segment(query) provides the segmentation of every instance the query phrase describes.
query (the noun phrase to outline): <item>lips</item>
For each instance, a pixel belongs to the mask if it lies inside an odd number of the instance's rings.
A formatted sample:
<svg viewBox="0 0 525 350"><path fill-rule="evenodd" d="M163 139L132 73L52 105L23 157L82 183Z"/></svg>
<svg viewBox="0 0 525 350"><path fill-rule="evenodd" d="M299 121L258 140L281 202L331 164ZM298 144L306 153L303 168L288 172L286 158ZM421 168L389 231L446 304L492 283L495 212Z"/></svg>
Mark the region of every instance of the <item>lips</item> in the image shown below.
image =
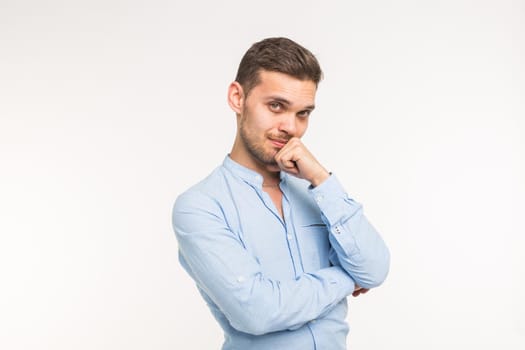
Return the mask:
<svg viewBox="0 0 525 350"><path fill-rule="evenodd" d="M276 147L281 148L285 146L288 141L289 140L275 139L270 138L271 143L275 145Z"/></svg>

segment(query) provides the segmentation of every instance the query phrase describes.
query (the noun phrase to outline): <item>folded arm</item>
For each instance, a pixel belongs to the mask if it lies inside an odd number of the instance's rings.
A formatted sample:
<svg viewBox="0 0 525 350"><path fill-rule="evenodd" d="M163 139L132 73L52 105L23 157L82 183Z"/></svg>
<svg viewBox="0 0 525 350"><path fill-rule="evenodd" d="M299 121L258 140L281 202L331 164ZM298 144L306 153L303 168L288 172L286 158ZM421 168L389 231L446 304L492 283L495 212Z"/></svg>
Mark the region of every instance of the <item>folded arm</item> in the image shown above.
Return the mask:
<svg viewBox="0 0 525 350"><path fill-rule="evenodd" d="M179 197L173 211L173 224L179 245L179 252L183 265L202 290L209 296L225 315L233 327L240 331L257 335L280 330L293 329L322 315L354 291L355 285L351 277L339 266L322 269L313 273L305 273L294 279L278 281L265 276L258 262L244 247L242 241L227 225L219 204L204 194L193 192Z"/></svg>

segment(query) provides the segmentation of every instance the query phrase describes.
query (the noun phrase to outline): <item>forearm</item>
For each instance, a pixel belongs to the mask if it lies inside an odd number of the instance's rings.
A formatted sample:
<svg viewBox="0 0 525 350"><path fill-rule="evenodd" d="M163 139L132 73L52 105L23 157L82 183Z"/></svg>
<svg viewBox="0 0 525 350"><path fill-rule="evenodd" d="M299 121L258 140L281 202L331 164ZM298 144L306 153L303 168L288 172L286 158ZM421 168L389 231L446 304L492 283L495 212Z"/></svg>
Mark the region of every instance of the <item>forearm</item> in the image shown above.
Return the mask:
<svg viewBox="0 0 525 350"><path fill-rule="evenodd" d="M311 190L313 196L322 212L322 218L329 231L329 238L333 249L332 256L332 261L336 261L354 280L357 285L366 288L376 287L384 281L388 273L390 260L390 255L389 251L380 235L363 214L362 206L347 196L336 178L332 176L322 184Z"/></svg>
<svg viewBox="0 0 525 350"><path fill-rule="evenodd" d="M352 293L355 288L352 279L339 267L330 267L311 274L303 274L298 279L285 281L278 281L267 278L259 273L222 284L215 281L206 283L198 282L199 287L206 293L221 310L234 328L242 332L257 335L291 329L295 329L327 312L343 299ZM189 274L202 276L202 272L193 271Z"/></svg>
<svg viewBox="0 0 525 350"><path fill-rule="evenodd" d="M276 280L265 275L259 263L244 247L238 236L229 229L221 216L219 209L208 203L201 197L182 197L177 203L174 209L173 223L179 245L179 250L182 264L199 286L212 300L229 320L232 326L240 331L253 334L259 334L295 328L320 316L353 292L355 285L353 279L340 267L331 267L311 273L305 273L296 278Z"/></svg>

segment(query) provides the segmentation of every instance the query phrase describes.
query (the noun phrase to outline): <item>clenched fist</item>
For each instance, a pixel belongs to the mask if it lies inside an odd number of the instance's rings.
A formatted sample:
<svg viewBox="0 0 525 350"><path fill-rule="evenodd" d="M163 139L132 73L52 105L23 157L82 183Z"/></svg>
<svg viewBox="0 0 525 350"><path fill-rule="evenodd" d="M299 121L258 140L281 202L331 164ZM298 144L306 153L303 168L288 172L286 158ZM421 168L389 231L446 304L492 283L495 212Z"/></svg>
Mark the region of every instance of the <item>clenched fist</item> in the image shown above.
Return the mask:
<svg viewBox="0 0 525 350"><path fill-rule="evenodd" d="M315 187L319 185L330 176L329 172L320 164L304 145L300 139L293 136L275 156L276 163L282 170L290 174L308 181Z"/></svg>

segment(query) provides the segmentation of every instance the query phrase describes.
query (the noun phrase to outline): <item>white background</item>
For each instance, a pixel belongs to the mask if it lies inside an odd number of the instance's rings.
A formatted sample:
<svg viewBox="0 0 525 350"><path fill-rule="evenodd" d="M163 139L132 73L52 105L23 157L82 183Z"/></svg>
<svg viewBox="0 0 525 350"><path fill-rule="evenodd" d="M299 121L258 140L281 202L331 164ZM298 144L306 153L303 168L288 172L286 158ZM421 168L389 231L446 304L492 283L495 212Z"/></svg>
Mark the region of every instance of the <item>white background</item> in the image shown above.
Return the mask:
<svg viewBox="0 0 525 350"><path fill-rule="evenodd" d="M365 205L367 216L380 231L392 251L392 269L384 286L349 302L349 349L525 349L525 221L525 88L525 6L523 1L233 1L0 1L0 349L219 349L223 336L189 277L177 263L177 244L169 221L174 198L217 166L230 149L235 131L235 117L226 105L226 88L234 77L240 57L252 43L268 36L289 36L318 56L325 73L305 141L320 161L340 178L350 194Z"/></svg>

